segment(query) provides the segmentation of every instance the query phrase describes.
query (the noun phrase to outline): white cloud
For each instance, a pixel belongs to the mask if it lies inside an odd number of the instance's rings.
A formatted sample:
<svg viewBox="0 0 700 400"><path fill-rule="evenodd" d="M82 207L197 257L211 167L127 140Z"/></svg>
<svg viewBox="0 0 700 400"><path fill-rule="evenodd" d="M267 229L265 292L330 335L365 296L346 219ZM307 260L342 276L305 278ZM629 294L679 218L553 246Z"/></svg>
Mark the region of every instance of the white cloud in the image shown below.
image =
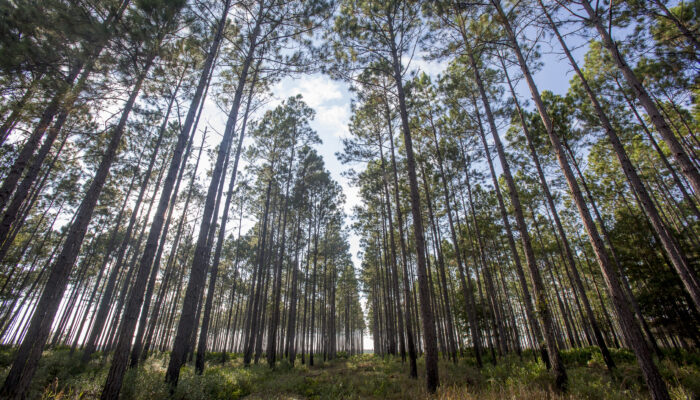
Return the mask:
<svg viewBox="0 0 700 400"><path fill-rule="evenodd" d="M351 224L352 208L355 206L362 204L359 187L351 185L349 183L341 181L341 185L346 198L345 211L349 218L346 223ZM361 249L360 246L360 238L358 235L351 231L349 238L350 250L353 261L356 268L360 268L361 261L358 254Z"/></svg>
<svg viewBox="0 0 700 400"><path fill-rule="evenodd" d="M317 112L315 128L320 131L330 133L339 138L345 138L349 137L348 125L350 118L350 113L347 105L344 106L334 105L332 106L319 106L315 108Z"/></svg>
<svg viewBox="0 0 700 400"><path fill-rule="evenodd" d="M298 94L302 94L304 101L311 107L315 109L324 106L329 102L335 100L339 100L343 98L343 89L340 83L332 81L330 78L322 75L313 75L299 79L285 79L278 83L273 91L279 99L283 99Z"/></svg>
<svg viewBox="0 0 700 400"><path fill-rule="evenodd" d="M350 94L342 83L334 81L324 75L316 74L299 79L288 78L281 81L272 89L276 99L269 105L273 107L283 100L291 96L301 94L305 102L316 111L316 117L311 126L323 136L331 135L338 138L345 138L350 134L347 127L350 117Z"/></svg>
<svg viewBox="0 0 700 400"><path fill-rule="evenodd" d="M424 58L419 56L415 57L409 62L409 58L405 56L402 60L404 66L408 66L410 71L417 71L424 72L432 78L436 78L438 74L443 74L447 68L448 64L447 60L438 61L428 60Z"/></svg>

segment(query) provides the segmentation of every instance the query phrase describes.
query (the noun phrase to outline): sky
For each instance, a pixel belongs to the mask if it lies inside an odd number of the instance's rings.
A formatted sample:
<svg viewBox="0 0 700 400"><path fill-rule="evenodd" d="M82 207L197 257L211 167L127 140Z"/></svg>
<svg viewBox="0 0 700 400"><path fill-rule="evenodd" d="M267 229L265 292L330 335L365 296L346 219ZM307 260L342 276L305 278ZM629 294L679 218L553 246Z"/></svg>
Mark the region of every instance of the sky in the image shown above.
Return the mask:
<svg viewBox="0 0 700 400"><path fill-rule="evenodd" d="M363 165L344 165L336 158L336 153L343 150L342 139L349 137L348 124L350 120L352 95L346 82L333 80L329 76L318 73L298 76L286 77L273 86L270 91L271 97L264 107L256 112L252 119L259 118L265 110L274 108L287 98L301 94L305 102L315 110L315 118L310 124L323 142L315 146L331 175L342 187L346 197L345 210L347 215L346 226L350 226L352 222L352 208L362 203L358 188L351 185L348 179L343 176L343 172L350 168L362 171ZM567 91L573 72L568 62L561 53L556 40L550 44L548 39L542 46L541 68L533 74L540 91L548 90L561 95ZM219 133L223 132L227 115L226 110L219 109L210 95L204 107L203 120L199 127L200 132L206 124L210 129L207 147L211 149L220 142L221 137ZM410 71L423 72L435 78L445 70L448 62L428 61L419 54L410 63ZM360 250L360 237L350 230L350 249L355 268L359 273L361 260L358 254ZM577 38L569 38L575 58L581 61L587 47L576 46L582 41ZM527 86L521 83L515 88L521 99L531 99ZM372 338L367 332L363 341L366 349L372 349ZM256 219L252 216L243 223L243 231L252 227ZM229 224L230 232L237 230L237 224ZM361 298L361 303L366 311L365 299ZM511 78L520 74L512 71ZM497 174L501 169L496 162ZM246 165L242 160L241 170ZM203 178L202 183L207 184L207 180Z"/></svg>
<svg viewBox="0 0 700 400"><path fill-rule="evenodd" d="M341 184L347 197L345 208L348 216L352 216L352 208L361 202L357 188L350 185L349 180L341 176L343 172L352 167L356 168L361 167L357 165L344 165L337 159L335 154L342 150L342 139L349 137L348 125L351 115L350 107L352 96L348 89L347 83L333 80L319 73L301 78L288 78L279 82L272 90L279 101L288 97L301 94L305 102L316 111L316 116L310 125L319 135L323 143L316 146L333 178ZM556 56L546 57L545 67L534 76L540 90L550 90L556 93L564 93L568 88L568 83L572 76L568 63L559 62ZM432 75L436 74L443 70L444 65L422 61L414 64L422 71L428 72ZM356 256L359 249L359 239L354 233L351 237L351 248L356 268L359 269L360 259ZM526 89L522 85L517 88L523 97Z"/></svg>
<svg viewBox="0 0 700 400"><path fill-rule="evenodd" d="M323 143L315 145L333 179L340 184L346 197L345 210L347 215L346 226L349 227L352 222L352 209L362 203L358 188L351 185L343 173L349 168L362 169L362 165L344 165L336 158L336 153L343 150L342 139L349 137L348 124L350 120L352 95L346 82L336 81L325 75L317 73L284 78L271 88L271 98L251 119L259 118L265 110L273 108L289 97L301 94L305 102L315 110L315 117L310 125L318 134ZM574 74L567 60L561 52L558 42L551 36L541 42L539 68L533 75L540 92L547 90L559 94L565 93ZM211 94L207 98L199 129L200 133L205 126L209 128L206 148L212 149L220 142L228 111L218 108ZM424 72L435 78L444 71L447 63L425 60L419 53L410 63L411 71ZM576 60L582 65L583 57L588 48L582 38L572 36L566 38ZM360 270L360 237L349 229L349 239L350 249L356 272ZM530 99L530 92L522 82L516 82L516 90L521 100ZM200 183L208 187L208 179L205 172L207 161L204 161L205 168L200 166ZM255 216L251 216L243 224L244 231L252 227L255 222ZM368 332L364 339L365 348L372 350L372 339ZM525 28L526 36L532 37L533 28ZM234 222L228 226L231 233L238 228ZM201 132L194 140L198 144L201 139ZM239 171L244 169L246 161L242 161ZM515 77L519 72L512 71L510 77ZM496 161L497 173L501 169ZM361 301L366 310L364 297ZM189 104L181 104L182 108Z"/></svg>
<svg viewBox="0 0 700 400"><path fill-rule="evenodd" d="M316 117L310 125L318 134L323 143L316 146L333 178L340 183L347 198L345 210L348 217L346 224L352 224L352 208L362 203L358 188L354 186L343 176L343 172L350 168L361 169L361 165L344 165L334 155L342 150L342 139L349 136L348 124L351 116L350 106L352 98L347 83L333 80L321 74L315 74L298 78L286 78L271 89L276 99L272 104L276 104L287 97L301 94L305 102L316 111ZM534 78L540 90L549 90L558 94L566 93L573 73L568 63L555 53L543 56L544 67L535 74ZM447 64L418 60L411 65L416 69L436 77ZM351 231L350 236L350 246L355 268L359 272L361 260L358 254L360 250L359 236ZM522 98L529 98L529 93L524 85L518 85L518 92ZM366 333L364 339L365 349L372 349L372 336ZM365 303L363 298L363 308Z"/></svg>
<svg viewBox="0 0 700 400"><path fill-rule="evenodd" d="M256 111L251 119L256 120L267 110L274 108L287 98L301 94L304 101L315 110L315 117L310 124L323 143L315 145L333 179L340 184L346 197L345 210L347 215L346 228L352 224L352 209L363 202L359 195L359 189L350 184L349 180L343 176L343 172L351 168L362 171L363 165L344 165L336 158L336 153L343 150L342 139L349 137L349 124L351 112L352 95L346 82L333 80L328 76L318 73L284 78L273 86L270 91L271 96L263 107ZM543 49L542 68L533 74L540 91L549 90L558 94L564 94L569 86L569 80L573 77L573 73L567 61L559 54L546 53L550 50L546 44ZM201 133L206 127L208 131L205 148L212 150L219 144L226 122L228 110L221 109L215 104L214 96L210 93L206 100L197 134L193 141L198 145L201 140ZM419 56L410 62L411 71L424 72L434 78L441 74L447 66L446 62L427 61ZM360 250L360 237L349 229L349 245L355 269L359 274L361 262L359 255ZM203 160L198 172L200 184L208 188L209 178L206 171L211 169L213 160ZM244 232L254 226L257 217L252 215L244 219L242 226ZM530 99L529 91L523 84L519 84L516 89L521 99ZM366 331L364 338L364 349L370 352L373 348L372 336ZM238 222L231 222L227 227L228 235L238 230ZM585 52L586 48L577 48L574 52L576 59L580 60ZM246 163L242 158L239 171L244 171ZM366 299L361 297L361 305L366 311ZM248 145L253 141L248 137L243 144ZM501 170L496 162L497 173ZM181 108L189 104L180 104ZM510 73L513 78L517 73Z"/></svg>

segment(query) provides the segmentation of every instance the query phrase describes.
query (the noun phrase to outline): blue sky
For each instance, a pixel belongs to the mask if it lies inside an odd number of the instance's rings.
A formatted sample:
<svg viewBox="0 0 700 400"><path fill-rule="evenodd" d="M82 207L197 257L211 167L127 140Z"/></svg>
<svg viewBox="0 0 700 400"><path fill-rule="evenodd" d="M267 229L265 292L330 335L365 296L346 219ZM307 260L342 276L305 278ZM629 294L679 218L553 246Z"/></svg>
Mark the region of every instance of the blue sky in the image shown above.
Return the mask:
<svg viewBox="0 0 700 400"><path fill-rule="evenodd" d="M276 104L283 99L300 93L309 106L316 110L316 117L311 125L318 133L323 142L317 149L324 159L326 166L335 180L341 183L347 197L346 210L347 214L351 217L351 209L361 201L358 195L358 190L350 185L347 179L341 173L352 166L340 164L334 153L342 150L342 137L348 137L348 123L351 115L350 106L352 98L346 83L332 80L328 77L320 74L314 74L298 78L287 78L278 83L272 90L276 100L270 104ZM556 93L564 93L568 88L572 74L568 62L561 60L558 55L551 54L543 57L544 67L534 76L540 90L549 90ZM419 60L411 65L434 76L443 70L443 64L432 63ZM356 265L359 269L359 259L357 255L359 248L359 238L352 234L351 239L351 248ZM529 98L529 93L524 85L519 85L518 90L522 98Z"/></svg>
<svg viewBox="0 0 700 400"><path fill-rule="evenodd" d="M333 80L327 76L317 73L315 74L285 78L272 87L269 102L252 117L257 119L265 110L273 108L286 98L301 94L305 102L316 111L316 115L310 126L317 131L323 143L315 146L324 159L326 167L334 179L341 184L347 199L345 208L348 218L346 222L348 226L352 223L352 208L361 202L357 188L352 186L342 173L349 168L362 169L361 165L342 165L334 154L342 150L342 138L349 136L348 125L351 114L350 107L352 96L345 82ZM558 42L548 40L540 45L542 68L534 73L534 77L540 91L548 90L558 94L565 93L569 86L569 80L573 77L573 73L567 61L560 52ZM209 95L203 114L203 122L216 132L223 132L227 111L218 108ZM427 61L418 55L410 64L412 70L425 72L434 77L441 73L448 63ZM360 267L359 248L359 237L351 232L350 237L350 246L356 270ZM577 44L582 42L580 38L574 37L569 39L576 59L581 63L588 46L577 48ZM521 99L530 99L529 91L523 83L518 83L517 90ZM221 140L220 136L213 134L206 141L211 149ZM248 221L244 221L243 230L252 227L255 221L252 215ZM372 348L371 336L365 335L365 348ZM237 229L237 224L229 224L231 232ZM518 71L512 71L511 76L519 75ZM200 123L200 132L205 126ZM497 171L501 171L497 164Z"/></svg>
<svg viewBox="0 0 700 400"><path fill-rule="evenodd" d="M316 117L311 125L318 133L323 142L317 149L324 159L327 168L335 180L341 184L347 198L345 208L348 215L347 225L351 223L353 207L361 203L357 188L352 186L341 173L352 166L340 164L334 153L342 150L342 138L349 136L348 123L351 115L350 106L352 97L345 82L334 81L320 73L295 79L289 78L283 80L273 88L274 95L279 100L301 93L304 99L316 112ZM540 90L548 90L560 94L566 92L573 74L568 63L557 54L547 54L542 58L543 68L534 75ZM418 60L411 65L431 75L436 75L444 69L444 64L430 63L422 60ZM358 236L351 232L350 239L351 250L356 270L359 270L361 259L357 256L360 249ZM528 89L523 85L519 85L517 90L522 98L530 98ZM364 346L368 349L372 348L371 336L367 333L364 339ZM584 49L577 52L582 56Z"/></svg>

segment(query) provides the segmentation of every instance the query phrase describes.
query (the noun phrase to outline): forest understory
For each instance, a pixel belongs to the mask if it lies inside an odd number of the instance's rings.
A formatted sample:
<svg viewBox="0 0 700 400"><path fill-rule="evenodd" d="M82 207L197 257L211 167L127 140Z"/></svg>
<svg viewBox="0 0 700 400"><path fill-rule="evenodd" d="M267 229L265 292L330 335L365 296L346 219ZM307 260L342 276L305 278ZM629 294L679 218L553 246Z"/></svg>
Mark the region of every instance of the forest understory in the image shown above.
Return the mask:
<svg viewBox="0 0 700 400"><path fill-rule="evenodd" d="M493 362L489 355L485 359L486 365L479 370L473 356L460 357L457 363L441 358L439 362L441 386L435 394L429 394L423 384L424 374L419 373L418 379L410 379L406 372L408 366L399 357L370 354L351 355L341 351L334 360L320 360L313 366L302 364L300 355L294 368L285 360L273 370L261 363L243 367L241 354L230 353L226 361L221 363L221 353L207 353L205 374L195 374L192 364L183 367L179 384L172 395L164 378L168 357L167 353L155 354L137 368L127 372L121 396L123 400L143 400L294 399L489 399L495 400L518 399L528 400L601 399L650 399L632 352L625 350L612 349L613 358L619 367L611 374L607 371L599 349L592 347L565 351L561 353L569 375L568 391L564 393L557 390L543 363L535 360L533 352L527 351L520 357L514 354ZM29 392L28 399L98 399L109 367L109 357L97 352L89 364L81 365L79 352L71 353L69 348L58 348L46 351ZM700 356L676 349L665 353L665 358L659 364L660 372L668 383L672 400L694 400L700 393ZM14 349L4 346L0 351L0 380L5 377ZM419 371L424 368L424 360L418 358Z"/></svg>

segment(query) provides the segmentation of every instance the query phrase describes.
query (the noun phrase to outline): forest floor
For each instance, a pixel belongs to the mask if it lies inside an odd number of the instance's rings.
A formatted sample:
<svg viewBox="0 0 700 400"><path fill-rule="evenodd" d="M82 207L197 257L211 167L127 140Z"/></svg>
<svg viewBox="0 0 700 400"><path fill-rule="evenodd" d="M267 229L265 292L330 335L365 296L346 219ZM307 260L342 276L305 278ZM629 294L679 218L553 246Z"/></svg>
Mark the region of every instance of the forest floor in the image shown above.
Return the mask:
<svg viewBox="0 0 700 400"><path fill-rule="evenodd" d="M129 372L122 390L122 399L286 399L499 399L648 399L639 369L632 354L626 351L613 351L618 367L613 376L608 373L597 349L588 348L566 351L562 355L568 369L569 385L567 394L554 393L552 382L543 364L535 361L530 353L524 354L522 359L516 356L501 357L496 364L488 363L480 370L475 367L473 358L460 358L457 364L440 359L440 388L435 396L428 396L424 388L424 366L420 358L418 363L419 379L409 379L408 364L402 364L400 357L382 357L370 354L346 357L342 353L336 360L323 362L317 357L314 367L298 363L293 369L285 360L274 370L269 369L262 358L259 365L243 368L240 357L235 356L223 365L218 362L220 354L211 354L204 375L194 375L191 365L183 368L177 390L171 398L163 379L168 358L166 354L149 358L143 366ZM87 366L81 366L79 353L71 354L68 349L46 350L34 381L30 398L45 399L89 399L98 398L109 367L109 359L102 359L98 354ZM671 352L658 364L674 399L700 399L700 354ZM12 358L13 349L0 347L0 379L4 380Z"/></svg>

